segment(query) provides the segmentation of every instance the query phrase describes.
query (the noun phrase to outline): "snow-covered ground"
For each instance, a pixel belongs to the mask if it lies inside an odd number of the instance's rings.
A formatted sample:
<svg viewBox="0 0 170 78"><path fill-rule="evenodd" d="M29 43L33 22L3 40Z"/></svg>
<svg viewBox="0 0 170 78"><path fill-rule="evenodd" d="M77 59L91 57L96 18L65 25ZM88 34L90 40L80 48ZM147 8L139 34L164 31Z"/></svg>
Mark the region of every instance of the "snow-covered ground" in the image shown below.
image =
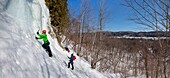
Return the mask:
<svg viewBox="0 0 170 78"><path fill-rule="evenodd" d="M89 64L77 56L77 58L74 63L75 68L76 69L72 70L66 67L69 60L68 57L70 54L59 46L57 39L53 38L49 35L48 34L48 38L51 44L50 45L52 52L54 56L52 58L47 56L48 55L42 47L41 48L42 41L37 41L35 38L35 34L38 29L44 29L48 30L47 27L49 24L49 13L44 1L45 0L1 0L0 3L0 56L0 78L106 78L106 76L93 69L91 69ZM119 77L113 76L109 77L110 78L117 78ZM75 52L71 50L71 52L69 53Z"/></svg>
<svg viewBox="0 0 170 78"><path fill-rule="evenodd" d="M168 39L166 38L170 39L170 37L158 37L160 38L156 37L136 37L124 36L116 36L112 38L120 38L133 39L140 39L153 40L164 39Z"/></svg>

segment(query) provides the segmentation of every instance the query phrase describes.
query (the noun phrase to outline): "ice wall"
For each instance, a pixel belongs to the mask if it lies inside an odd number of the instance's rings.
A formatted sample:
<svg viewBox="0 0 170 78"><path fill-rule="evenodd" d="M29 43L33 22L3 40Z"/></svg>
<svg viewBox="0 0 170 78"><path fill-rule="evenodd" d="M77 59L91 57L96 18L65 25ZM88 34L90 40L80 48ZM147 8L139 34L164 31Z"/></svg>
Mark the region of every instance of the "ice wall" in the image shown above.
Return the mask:
<svg viewBox="0 0 170 78"><path fill-rule="evenodd" d="M0 10L1 12L4 11L6 12L15 18L16 18L16 20L20 22L23 29L24 30L32 32L32 33L38 31L36 30L48 29L46 28L48 21L49 23L49 12L45 4L45 1L43 0L4 0L0 1Z"/></svg>

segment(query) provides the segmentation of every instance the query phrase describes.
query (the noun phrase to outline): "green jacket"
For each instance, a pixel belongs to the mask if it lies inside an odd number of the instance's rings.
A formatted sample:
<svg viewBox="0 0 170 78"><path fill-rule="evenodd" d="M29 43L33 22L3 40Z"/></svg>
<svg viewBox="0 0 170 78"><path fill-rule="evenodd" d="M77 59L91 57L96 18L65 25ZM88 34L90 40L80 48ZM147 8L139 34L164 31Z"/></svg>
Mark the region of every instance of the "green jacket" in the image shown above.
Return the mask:
<svg viewBox="0 0 170 78"><path fill-rule="evenodd" d="M48 42L47 35L45 34L38 34L39 38L37 39L43 39L44 43L47 43Z"/></svg>

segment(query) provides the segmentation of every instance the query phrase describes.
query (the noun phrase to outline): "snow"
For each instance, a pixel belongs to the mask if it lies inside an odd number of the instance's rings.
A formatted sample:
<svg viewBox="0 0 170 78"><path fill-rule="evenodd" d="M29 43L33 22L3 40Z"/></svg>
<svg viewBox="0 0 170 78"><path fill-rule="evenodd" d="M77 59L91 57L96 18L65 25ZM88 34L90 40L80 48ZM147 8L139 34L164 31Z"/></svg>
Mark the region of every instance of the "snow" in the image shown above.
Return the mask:
<svg viewBox="0 0 170 78"><path fill-rule="evenodd" d="M68 57L72 53L69 53L59 46L57 39L53 38L48 34L48 38L51 44L50 45L54 57L48 57L48 55L45 50L41 47L42 43L41 39L40 41L39 41L35 39L35 34L37 30L47 29L49 25L49 12L45 4L44 0L1 0L0 3L0 39L1 43L0 48L0 78L106 78L108 77L99 72L94 69L91 69L89 64L81 59L80 57L76 56L76 60L74 61L74 65L75 69L73 70L67 68L67 64L69 60ZM72 49L71 52L75 52Z"/></svg>
<svg viewBox="0 0 170 78"><path fill-rule="evenodd" d="M121 38L134 39L141 39L152 40L156 40L160 39L157 37L135 37L123 36L116 36L112 38ZM162 39L168 39L166 38L170 39L170 37L160 37L161 40Z"/></svg>

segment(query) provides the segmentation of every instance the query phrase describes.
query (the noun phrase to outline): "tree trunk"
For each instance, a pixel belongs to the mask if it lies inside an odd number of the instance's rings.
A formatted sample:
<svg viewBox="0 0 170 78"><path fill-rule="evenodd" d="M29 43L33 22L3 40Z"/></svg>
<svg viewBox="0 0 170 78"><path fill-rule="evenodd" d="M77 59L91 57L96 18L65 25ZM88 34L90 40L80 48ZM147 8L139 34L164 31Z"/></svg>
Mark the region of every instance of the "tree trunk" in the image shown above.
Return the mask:
<svg viewBox="0 0 170 78"><path fill-rule="evenodd" d="M147 56L145 57L144 58L145 63L144 61L145 66L145 70L146 78L149 78L148 67L148 60Z"/></svg>

